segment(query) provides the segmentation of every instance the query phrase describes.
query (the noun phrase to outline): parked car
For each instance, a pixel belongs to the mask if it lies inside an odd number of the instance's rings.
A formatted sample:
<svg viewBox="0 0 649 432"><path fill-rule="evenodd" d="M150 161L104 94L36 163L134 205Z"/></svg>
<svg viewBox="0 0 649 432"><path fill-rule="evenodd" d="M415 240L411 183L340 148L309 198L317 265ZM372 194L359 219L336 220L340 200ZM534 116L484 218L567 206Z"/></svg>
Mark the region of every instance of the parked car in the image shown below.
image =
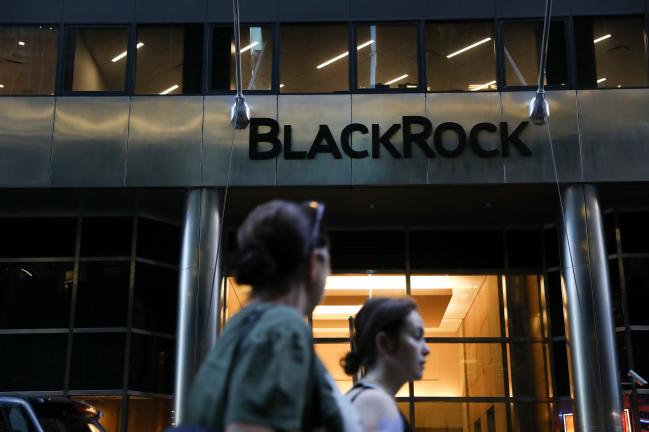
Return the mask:
<svg viewBox="0 0 649 432"><path fill-rule="evenodd" d="M61 397L14 397L0 396L0 432L106 432L99 422L102 413L91 405L84 402Z"/></svg>

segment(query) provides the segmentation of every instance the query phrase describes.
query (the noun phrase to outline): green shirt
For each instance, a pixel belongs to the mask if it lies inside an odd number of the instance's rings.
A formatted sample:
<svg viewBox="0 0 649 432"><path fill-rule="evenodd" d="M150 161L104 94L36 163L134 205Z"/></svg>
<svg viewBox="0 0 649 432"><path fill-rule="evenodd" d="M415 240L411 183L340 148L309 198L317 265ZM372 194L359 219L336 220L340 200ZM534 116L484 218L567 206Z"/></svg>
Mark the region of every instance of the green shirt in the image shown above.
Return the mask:
<svg viewBox="0 0 649 432"><path fill-rule="evenodd" d="M326 430L340 430L340 416L328 389L317 376L326 373L324 367L313 353L311 333L302 316L293 308L278 304L258 303L245 308L233 317L198 372L191 391L187 410L189 424L212 427L223 431L228 423L240 422L263 426L282 431L306 430L316 425L327 425ZM259 309L265 311L242 341L235 359L234 351L242 328L248 316ZM226 396L226 381L230 372ZM320 391L315 390L316 385Z"/></svg>

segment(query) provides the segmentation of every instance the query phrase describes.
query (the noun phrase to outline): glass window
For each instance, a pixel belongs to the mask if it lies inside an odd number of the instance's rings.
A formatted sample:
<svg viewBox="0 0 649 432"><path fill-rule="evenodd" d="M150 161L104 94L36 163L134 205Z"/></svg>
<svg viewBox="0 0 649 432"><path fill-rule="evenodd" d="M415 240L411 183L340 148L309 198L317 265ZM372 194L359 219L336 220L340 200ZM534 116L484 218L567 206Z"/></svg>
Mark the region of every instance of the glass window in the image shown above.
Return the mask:
<svg viewBox="0 0 649 432"><path fill-rule="evenodd" d="M128 306L128 297L130 277L130 262L80 262L77 295L77 306L75 311L76 327L123 327L127 325L126 318Z"/></svg>
<svg viewBox="0 0 649 432"><path fill-rule="evenodd" d="M341 361L350 350L350 343L317 343L315 346L315 352L321 360L332 377L336 382L340 391L344 394L352 387L353 383L352 376L346 374L343 369L340 363Z"/></svg>
<svg viewBox="0 0 649 432"><path fill-rule="evenodd" d="M5 431L20 432L35 432L36 430L30 417L26 410L22 406L4 403L0 410L0 418L3 418L3 424L5 419L9 423L5 426L0 422L0 426L3 426L1 430Z"/></svg>
<svg viewBox="0 0 649 432"><path fill-rule="evenodd" d="M415 402L415 419L414 430L422 432L437 431L472 432L497 432L509 430L507 424L507 411L504 403L452 402Z"/></svg>
<svg viewBox="0 0 649 432"><path fill-rule="evenodd" d="M583 88L595 88L642 87L649 85L647 57L645 39L644 17L636 17L610 18L580 18L575 21L575 33L577 53L579 86Z"/></svg>
<svg viewBox="0 0 649 432"><path fill-rule="evenodd" d="M647 227L647 221L649 218L649 213L645 212L634 212L630 213L619 213L619 220L621 237L622 253L649 253L649 227ZM615 251L609 251L609 253L615 253Z"/></svg>
<svg viewBox="0 0 649 432"><path fill-rule="evenodd" d="M473 397L504 396L504 374L502 345L498 343L428 343L430 352L427 358L422 379L414 382L415 397Z"/></svg>
<svg viewBox="0 0 649 432"><path fill-rule="evenodd" d="M344 25L282 25L281 30L280 61L280 93L328 93L349 91L349 64L348 27Z"/></svg>
<svg viewBox="0 0 649 432"><path fill-rule="evenodd" d="M123 385L123 377L125 346L125 333L86 333L82 334L76 333L73 338L70 385L72 389L86 390L115 389L121 389Z"/></svg>
<svg viewBox="0 0 649 432"><path fill-rule="evenodd" d="M540 294L540 285L539 277L535 275L508 275L506 279L506 312L508 324L508 335L511 337L534 338L543 338L546 334L542 317L542 308Z"/></svg>
<svg viewBox="0 0 649 432"><path fill-rule="evenodd" d="M243 90L272 90L273 40L274 33L272 27L259 27L241 26L241 38L240 42L242 77ZM236 66L234 42L232 27L215 27L212 33L212 63L210 85L210 90L236 90Z"/></svg>
<svg viewBox="0 0 649 432"><path fill-rule="evenodd" d="M359 232L339 231L333 231L329 233L331 241L331 264L334 272L353 272L377 270L394 270L403 271L405 267L405 237L403 232L393 231L363 231Z"/></svg>
<svg viewBox="0 0 649 432"><path fill-rule="evenodd" d="M509 373L510 389L514 397L528 397L543 398L548 397L549 393L548 380L548 363L549 361L547 344L541 343L521 343L517 342L508 344L507 347L509 362Z"/></svg>
<svg viewBox="0 0 649 432"><path fill-rule="evenodd" d="M418 68L418 58L417 27L413 25L402 26L392 25L364 25L356 27L357 54L357 85L359 89L396 89L417 88L419 83Z"/></svg>
<svg viewBox="0 0 649 432"><path fill-rule="evenodd" d="M119 430L119 424L121 413L121 404L122 398L118 396L84 396L74 396L73 399L82 401L91 405L101 412L102 414L98 421L106 430L108 432ZM98 432L95 430L91 430L87 432Z"/></svg>
<svg viewBox="0 0 649 432"><path fill-rule="evenodd" d="M139 334L132 334L131 347L131 357L129 377L129 388L133 390L163 394L170 394L172 391L172 383L174 368L174 341L170 339L157 337L147 336Z"/></svg>
<svg viewBox="0 0 649 432"><path fill-rule="evenodd" d="M0 351L2 355L2 367L0 367L0 391L58 391L63 389L67 341L67 334L36 334L22 335L0 335Z"/></svg>
<svg viewBox="0 0 649 432"><path fill-rule="evenodd" d="M542 42L543 26L543 21L529 21L527 22L505 22L503 28L504 37L503 58L505 65L505 81L508 86L538 86L540 51ZM547 57L545 85L566 86L569 81L567 63L566 41L563 21L551 21Z"/></svg>
<svg viewBox="0 0 649 432"><path fill-rule="evenodd" d="M555 380L556 387L555 392L556 396L562 397L563 396L570 397L569 367L569 361L566 341L559 341L557 342L553 342L553 356Z"/></svg>
<svg viewBox="0 0 649 432"><path fill-rule="evenodd" d="M203 26L194 24L170 26L138 26L137 31L135 78L134 93L139 94L197 94L201 93L203 46Z"/></svg>
<svg viewBox="0 0 649 432"><path fill-rule="evenodd" d="M70 300L71 296L74 272L73 262L46 263L40 262L24 262L22 263L0 263L0 328L68 328L69 322Z"/></svg>
<svg viewBox="0 0 649 432"><path fill-rule="evenodd" d="M495 41L493 24L488 22L474 22L470 23L431 23L426 26L426 49L427 91L447 91L451 90L476 91L492 90L497 89L496 72Z"/></svg>
<svg viewBox="0 0 649 432"><path fill-rule="evenodd" d="M135 271L135 291L133 309L133 327L146 330L157 331L171 334L175 333L176 325L177 298L178 288L178 271L155 265L138 262Z"/></svg>
<svg viewBox="0 0 649 432"><path fill-rule="evenodd" d="M649 303L649 258L624 258L624 271L629 310L629 321L630 325L649 325L649 315L646 308Z"/></svg>
<svg viewBox="0 0 649 432"><path fill-rule="evenodd" d="M65 66L65 91L100 91L105 92L125 90L128 37L128 28L72 28L67 30Z"/></svg>
<svg viewBox="0 0 649 432"><path fill-rule="evenodd" d="M0 26L0 50L3 54L0 60L0 94L15 95L49 95L54 94L55 81L58 52L58 28L51 26Z"/></svg>
<svg viewBox="0 0 649 432"><path fill-rule="evenodd" d="M411 268L420 270L437 269L446 270L455 268L460 269L495 269L503 267L503 245L502 232L497 230L491 231L412 231L410 235L411 259Z"/></svg>
<svg viewBox="0 0 649 432"><path fill-rule="evenodd" d="M75 257L75 245L77 220L73 218L1 218L0 223L0 257L20 258L29 257Z"/></svg>
<svg viewBox="0 0 649 432"><path fill-rule="evenodd" d="M172 419L172 399L150 398L134 396L129 396L128 427L128 432L161 432L171 425Z"/></svg>
<svg viewBox="0 0 649 432"><path fill-rule="evenodd" d="M536 230L507 230L507 237L508 264L510 269L518 268L529 269L540 269L542 265L541 244L540 232Z"/></svg>
<svg viewBox="0 0 649 432"><path fill-rule="evenodd" d="M143 258L155 260L175 265L178 265L180 260L180 247L181 243L180 234L180 227L166 223L146 218L140 217L138 223L137 246L137 256Z"/></svg>
<svg viewBox="0 0 649 432"><path fill-rule="evenodd" d="M131 245L133 226L133 219L129 217L115 217L111 218L97 217L83 217L81 244L81 257L131 256Z"/></svg>
<svg viewBox="0 0 649 432"><path fill-rule="evenodd" d="M555 431L555 421L552 415L552 409L551 405L547 403L523 402L519 401L511 404L511 420L512 424L509 430L516 431L527 431L548 432Z"/></svg>

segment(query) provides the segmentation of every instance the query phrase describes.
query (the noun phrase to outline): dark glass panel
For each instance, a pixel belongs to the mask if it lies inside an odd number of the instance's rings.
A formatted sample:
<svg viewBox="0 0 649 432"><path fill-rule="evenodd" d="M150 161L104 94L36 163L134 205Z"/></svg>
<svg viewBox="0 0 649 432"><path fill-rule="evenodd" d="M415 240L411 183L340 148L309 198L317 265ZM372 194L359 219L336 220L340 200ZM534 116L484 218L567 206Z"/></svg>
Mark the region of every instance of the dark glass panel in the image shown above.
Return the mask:
<svg viewBox="0 0 649 432"><path fill-rule="evenodd" d="M633 331L631 334L634 363L634 370L641 376L646 379L649 379L649 332L645 331ZM623 380L628 381L629 379L626 375L627 369L622 365Z"/></svg>
<svg viewBox="0 0 649 432"><path fill-rule="evenodd" d="M177 226L141 217L138 222L137 256L177 265L179 264L180 256L180 228Z"/></svg>
<svg viewBox="0 0 649 432"><path fill-rule="evenodd" d="M128 28L70 28L66 31L65 76L65 90L72 91L100 91L104 92L125 91L128 36Z"/></svg>
<svg viewBox="0 0 649 432"><path fill-rule="evenodd" d="M509 337L542 338L546 333L543 328L542 312L538 276L534 275L509 275L506 279L507 312L509 331Z"/></svg>
<svg viewBox="0 0 649 432"><path fill-rule="evenodd" d="M131 357L129 377L129 389L160 394L171 394L173 389L172 383L174 370L175 354L174 342L170 339L141 335L136 333L132 335L131 348Z"/></svg>
<svg viewBox="0 0 649 432"><path fill-rule="evenodd" d="M415 412L414 431L419 432L477 432L495 432L508 431L508 418L505 404L494 402L473 402L469 403L461 402L415 402ZM480 428L476 430L476 424Z"/></svg>
<svg viewBox="0 0 649 432"><path fill-rule="evenodd" d="M645 212L636 212L632 213L619 213L619 219L622 248L623 253L649 253L649 213Z"/></svg>
<svg viewBox="0 0 649 432"><path fill-rule="evenodd" d="M511 403L511 432L525 432L529 431L540 432L551 432L555 431L555 422L552 413L552 407L550 403L522 402Z"/></svg>
<svg viewBox="0 0 649 432"><path fill-rule="evenodd" d="M334 272L370 270L405 270L405 240L403 232L378 231L350 232L339 231L337 232L330 232L331 246L330 245L332 266Z"/></svg>
<svg viewBox="0 0 649 432"><path fill-rule="evenodd" d="M504 34L503 61L505 65L506 82L508 86L538 86L540 52L543 32L543 21L526 22L506 22L503 27ZM548 44L545 84L561 86L567 85L569 81L567 65L567 58L566 41L563 21L552 21Z"/></svg>
<svg viewBox="0 0 649 432"><path fill-rule="evenodd" d="M242 26L240 43L242 80L243 90L272 90L272 67L274 48L274 33L272 27ZM232 27L215 27L212 34L212 65L210 86L211 90L236 90L235 54Z"/></svg>
<svg viewBox="0 0 649 432"><path fill-rule="evenodd" d="M565 331L564 312L562 292L562 281L560 271L552 271L547 274L546 285L546 292L549 298L549 309L551 324L551 334L553 337L565 335Z"/></svg>
<svg viewBox="0 0 649 432"><path fill-rule="evenodd" d="M570 397L570 388L569 361L566 341L558 341L553 343L553 357L555 380L556 387L555 390L555 395L561 397L563 396Z"/></svg>
<svg viewBox="0 0 649 432"><path fill-rule="evenodd" d="M82 334L76 333L73 338L70 385L71 389L86 390L121 389L123 385L123 378L125 347L125 333L92 333Z"/></svg>
<svg viewBox="0 0 649 432"><path fill-rule="evenodd" d="M281 25L280 63L280 93L326 93L343 92L349 90L349 60L348 27L344 25Z"/></svg>
<svg viewBox="0 0 649 432"><path fill-rule="evenodd" d="M58 50L58 28L50 25L40 26L0 26L0 52L4 54L0 60L0 95L53 95L54 91Z"/></svg>
<svg viewBox="0 0 649 432"><path fill-rule="evenodd" d="M79 269L79 275L75 327L125 327L127 323L128 298L130 277L130 262L81 262Z"/></svg>
<svg viewBox="0 0 649 432"><path fill-rule="evenodd" d="M135 82L135 94L200 94L202 89L203 41L203 27L200 23L168 26L138 26L137 31Z"/></svg>
<svg viewBox="0 0 649 432"><path fill-rule="evenodd" d="M560 264L560 256L557 227L552 227L544 230L544 239L546 266L549 267L558 267Z"/></svg>
<svg viewBox="0 0 649 432"><path fill-rule="evenodd" d="M106 429L106 432L117 432L119 428L121 413L121 407L122 397L116 396L88 396L83 395L71 397L72 399L79 400L90 404L100 411L102 414L98 422ZM98 432L96 431L82 431L85 432Z"/></svg>
<svg viewBox="0 0 649 432"><path fill-rule="evenodd" d="M73 218L0 218L0 257L12 257L16 258L33 257L73 257L75 253L75 245L77 220Z"/></svg>
<svg viewBox="0 0 649 432"><path fill-rule="evenodd" d="M67 328L69 324L70 302L74 272L74 266L72 262L51 263L42 263L26 262L24 263L0 263L0 328Z"/></svg>
<svg viewBox="0 0 649 432"><path fill-rule="evenodd" d="M83 219L82 225L81 248L80 253L82 257L103 256L130 256L131 254L133 223L132 217L119 217L109 218L99 217L93 218L87 217Z"/></svg>
<svg viewBox="0 0 649 432"><path fill-rule="evenodd" d="M577 52L579 87L584 88L597 88L642 87L649 85L649 81L646 48L645 21L643 16L631 17L599 18L576 18L575 23L575 37Z"/></svg>
<svg viewBox="0 0 649 432"><path fill-rule="evenodd" d="M68 336L64 334L25 334L23 335L0 335L0 351L1 355L0 380L0 391L10 392L21 391L63 391L67 340Z"/></svg>
<svg viewBox="0 0 649 432"><path fill-rule="evenodd" d="M356 27L357 85L359 89L396 89L417 88L419 84L418 61L418 34L416 25L365 25Z"/></svg>
<svg viewBox="0 0 649 432"><path fill-rule="evenodd" d="M631 383L631 378L627 374L629 367L628 344L626 340L626 336L624 331L619 331L615 333L616 339L616 348L618 364L618 368L619 378L621 382L626 383Z"/></svg>
<svg viewBox="0 0 649 432"><path fill-rule="evenodd" d="M519 343L517 342L508 344L510 364L510 371L511 387L514 397L526 397L543 398L548 397L548 378L549 380L548 365L546 355L547 345L543 343Z"/></svg>
<svg viewBox="0 0 649 432"><path fill-rule="evenodd" d="M410 235L411 252L410 253L411 265L412 269L444 270L449 269L499 269L504 267L503 260L503 245L502 232L497 230L489 231L479 231L412 231Z"/></svg>
<svg viewBox="0 0 649 432"><path fill-rule="evenodd" d="M611 300L613 308L613 314L615 326L620 327L624 326L624 313L623 298L621 288L621 282L619 270L619 263L618 259L613 259L608 261L609 269L609 274L611 289Z"/></svg>
<svg viewBox="0 0 649 432"><path fill-rule="evenodd" d="M612 212L604 214L603 220L604 218L604 233L606 249L608 255L615 254L617 253L616 239L615 224L615 214Z"/></svg>
<svg viewBox="0 0 649 432"><path fill-rule="evenodd" d="M649 325L649 258L624 258L624 272L626 287L627 299L627 303L629 307L629 321L630 325Z"/></svg>
<svg viewBox="0 0 649 432"><path fill-rule="evenodd" d="M137 263L135 273L135 294L133 308L133 327L148 330L174 334L176 327L176 316L178 289L178 271L142 263Z"/></svg>
<svg viewBox="0 0 649 432"><path fill-rule="evenodd" d="M496 70L495 40L492 22L472 22L470 23L432 23L426 25L426 53L427 91L480 91L497 89Z"/></svg>
<svg viewBox="0 0 649 432"><path fill-rule="evenodd" d="M507 240L508 262L510 269L522 268L527 269L540 269L542 264L541 259L541 245L540 232L536 230L509 230L507 233Z"/></svg>

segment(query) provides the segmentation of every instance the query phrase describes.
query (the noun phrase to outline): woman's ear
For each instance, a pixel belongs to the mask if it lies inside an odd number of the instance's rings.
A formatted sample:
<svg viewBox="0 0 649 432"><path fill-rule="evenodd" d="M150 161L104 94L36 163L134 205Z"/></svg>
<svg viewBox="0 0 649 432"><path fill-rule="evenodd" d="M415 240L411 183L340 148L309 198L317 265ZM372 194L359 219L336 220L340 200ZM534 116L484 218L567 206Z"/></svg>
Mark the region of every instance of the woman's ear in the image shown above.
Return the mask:
<svg viewBox="0 0 649 432"><path fill-rule="evenodd" d="M389 355L394 353L396 351L396 347L394 343L387 333L381 331L376 334L375 341L378 355L379 354Z"/></svg>

